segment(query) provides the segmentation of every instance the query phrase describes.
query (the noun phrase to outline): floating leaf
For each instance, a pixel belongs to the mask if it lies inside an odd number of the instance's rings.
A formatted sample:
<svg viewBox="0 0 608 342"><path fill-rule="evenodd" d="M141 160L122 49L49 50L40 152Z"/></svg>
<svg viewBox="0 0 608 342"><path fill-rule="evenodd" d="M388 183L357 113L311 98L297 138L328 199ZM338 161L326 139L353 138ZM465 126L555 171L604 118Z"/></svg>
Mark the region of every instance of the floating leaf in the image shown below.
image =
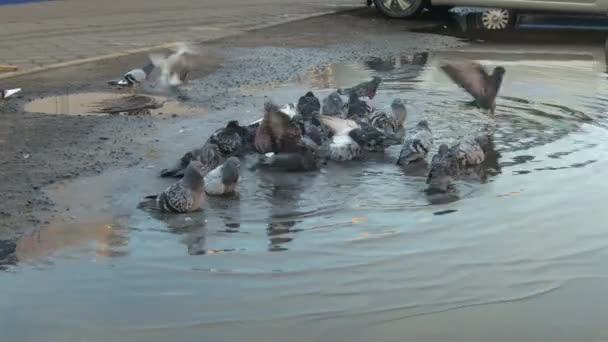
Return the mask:
<svg viewBox="0 0 608 342"><path fill-rule="evenodd" d="M356 218L352 218L351 221L353 223L357 223L368 220L368 218L366 217L354 217Z"/></svg>

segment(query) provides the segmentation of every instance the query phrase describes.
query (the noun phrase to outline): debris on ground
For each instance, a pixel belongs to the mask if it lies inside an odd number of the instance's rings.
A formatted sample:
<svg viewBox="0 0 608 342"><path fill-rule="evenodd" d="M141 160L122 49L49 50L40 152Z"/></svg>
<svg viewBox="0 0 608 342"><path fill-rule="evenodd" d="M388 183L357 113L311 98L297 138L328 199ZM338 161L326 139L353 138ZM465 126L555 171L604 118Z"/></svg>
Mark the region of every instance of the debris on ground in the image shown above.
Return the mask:
<svg viewBox="0 0 608 342"><path fill-rule="evenodd" d="M137 95L128 96L116 99L109 99L103 100L92 106L98 108L93 112L97 113L120 114L134 115L141 114L149 114L151 109L157 109L163 107L164 102L160 103L153 98L147 96Z"/></svg>

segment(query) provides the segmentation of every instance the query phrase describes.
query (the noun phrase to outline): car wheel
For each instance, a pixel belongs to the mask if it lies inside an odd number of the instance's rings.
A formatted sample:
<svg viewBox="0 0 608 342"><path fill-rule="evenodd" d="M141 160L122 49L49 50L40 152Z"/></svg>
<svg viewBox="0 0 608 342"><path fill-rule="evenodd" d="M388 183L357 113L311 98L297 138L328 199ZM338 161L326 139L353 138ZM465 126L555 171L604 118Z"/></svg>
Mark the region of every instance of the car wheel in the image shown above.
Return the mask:
<svg viewBox="0 0 608 342"><path fill-rule="evenodd" d="M374 3L378 11L385 16L391 18L411 18L416 16L421 13L427 4L427 0L374 0Z"/></svg>
<svg viewBox="0 0 608 342"><path fill-rule="evenodd" d="M512 10L506 9L488 9L481 12L477 15L477 19L479 27L485 30L497 31L502 30L510 29L514 26L515 18L515 14Z"/></svg>

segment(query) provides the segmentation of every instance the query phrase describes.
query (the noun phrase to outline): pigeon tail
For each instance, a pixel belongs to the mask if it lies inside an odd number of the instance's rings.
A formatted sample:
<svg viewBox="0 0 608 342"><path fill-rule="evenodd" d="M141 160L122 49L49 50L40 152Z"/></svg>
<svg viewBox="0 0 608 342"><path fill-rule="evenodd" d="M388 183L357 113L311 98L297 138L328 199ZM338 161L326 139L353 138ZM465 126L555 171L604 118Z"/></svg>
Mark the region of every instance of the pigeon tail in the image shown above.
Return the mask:
<svg viewBox="0 0 608 342"><path fill-rule="evenodd" d="M157 201L158 197L158 195L150 195L145 197L138 203L137 208L142 209L157 209L158 207Z"/></svg>

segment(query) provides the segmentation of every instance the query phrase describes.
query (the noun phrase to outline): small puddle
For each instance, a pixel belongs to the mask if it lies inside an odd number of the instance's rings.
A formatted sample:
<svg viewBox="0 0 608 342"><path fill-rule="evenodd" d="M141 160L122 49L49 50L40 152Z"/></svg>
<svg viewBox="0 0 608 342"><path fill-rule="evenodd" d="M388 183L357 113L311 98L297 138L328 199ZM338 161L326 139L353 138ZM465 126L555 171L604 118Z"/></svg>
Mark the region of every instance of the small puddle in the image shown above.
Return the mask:
<svg viewBox="0 0 608 342"><path fill-rule="evenodd" d="M91 92L87 93L69 94L46 97L32 101L25 106L25 110L29 112L59 115L98 115L121 114L131 114L176 115L185 116L199 114L206 114L207 110L202 108L191 107L170 98L159 96L135 95L129 95L105 92Z"/></svg>

